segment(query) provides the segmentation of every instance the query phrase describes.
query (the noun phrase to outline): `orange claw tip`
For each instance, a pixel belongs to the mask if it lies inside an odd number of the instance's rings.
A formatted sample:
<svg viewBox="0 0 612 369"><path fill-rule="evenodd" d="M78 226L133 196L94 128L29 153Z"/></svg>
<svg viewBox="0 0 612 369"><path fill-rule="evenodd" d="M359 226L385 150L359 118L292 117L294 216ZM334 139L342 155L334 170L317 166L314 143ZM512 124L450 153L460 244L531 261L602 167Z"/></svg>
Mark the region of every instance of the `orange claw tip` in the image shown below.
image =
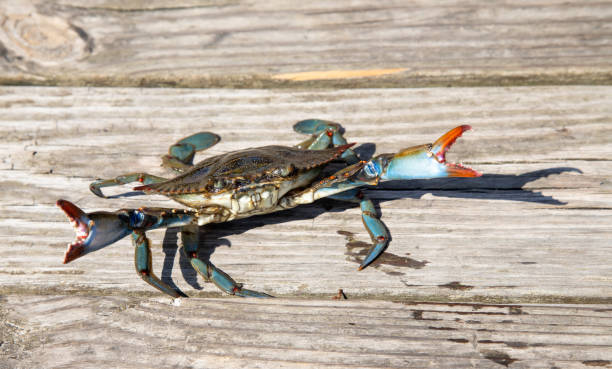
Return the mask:
<svg viewBox="0 0 612 369"><path fill-rule="evenodd" d="M65 253L63 263L65 264L83 255L84 254L85 246L84 241L85 243L90 234L91 229L94 225L93 220L90 220L86 213L77 206L69 201L60 199L55 204L62 209L70 221L76 233L76 239L70 244L68 246Z"/></svg>
<svg viewBox="0 0 612 369"><path fill-rule="evenodd" d="M70 217L75 218L79 217L85 214L81 209L69 201L61 199L57 200L56 205L62 209L66 214L66 215Z"/></svg>
<svg viewBox="0 0 612 369"><path fill-rule="evenodd" d="M479 172L467 167L462 166L458 164L447 164L446 170L448 174L448 177L479 177L483 174Z"/></svg>
<svg viewBox="0 0 612 369"><path fill-rule="evenodd" d="M445 154L450 148L455 141L466 131L473 128L469 125L462 125L452 129L443 135L434 142L431 150L440 160L444 161Z"/></svg>
<svg viewBox="0 0 612 369"><path fill-rule="evenodd" d="M78 243L74 243L69 245L68 248L65 253L64 257L63 264L66 264L76 259L82 255L84 250L84 246L83 245Z"/></svg>
<svg viewBox="0 0 612 369"><path fill-rule="evenodd" d="M84 232L88 229L89 224L90 220L85 212L77 206L69 201L61 199L58 199L56 204L65 214L69 219L77 231Z"/></svg>
<svg viewBox="0 0 612 369"><path fill-rule="evenodd" d="M431 151L439 162L446 164L447 177L480 177L482 174L468 167L465 167L459 164L449 163L446 160L445 155L450 148L459 137L466 131L473 128L469 125L462 125L454 128L447 132L432 144Z"/></svg>

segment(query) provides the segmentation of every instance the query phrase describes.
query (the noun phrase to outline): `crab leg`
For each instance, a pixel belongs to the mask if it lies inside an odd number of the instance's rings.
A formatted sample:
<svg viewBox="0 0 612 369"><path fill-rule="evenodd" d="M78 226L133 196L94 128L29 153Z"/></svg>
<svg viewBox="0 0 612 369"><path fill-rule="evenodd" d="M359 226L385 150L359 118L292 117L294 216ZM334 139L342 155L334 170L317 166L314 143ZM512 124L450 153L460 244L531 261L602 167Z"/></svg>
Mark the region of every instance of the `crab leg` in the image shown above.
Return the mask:
<svg viewBox="0 0 612 369"><path fill-rule="evenodd" d="M362 221L371 238L373 244L368 253L360 265L358 270L364 269L380 256L387 247L390 241L390 237L386 227L382 221L378 217L372 201L368 198L358 189L347 191L329 196L329 198L344 201L359 203L362 213Z"/></svg>
<svg viewBox="0 0 612 369"><path fill-rule="evenodd" d="M150 247L150 242L143 231L132 231L132 242L135 248L135 267L137 272L143 280L155 288L175 298L182 296L177 291L161 280L153 273L152 266L152 259Z"/></svg>
<svg viewBox="0 0 612 369"><path fill-rule="evenodd" d="M256 297L265 298L274 296L259 292L242 288L242 284L236 282L226 273L212 264L211 262L202 260L198 257L199 239L198 227L194 225L182 227L181 233L181 237L185 253L189 259L192 266L204 279L213 283L221 290L229 294L244 297Z"/></svg>
<svg viewBox="0 0 612 369"><path fill-rule="evenodd" d="M102 193L101 188L105 187L116 186L122 185L134 182L140 182L144 184L148 184L166 181L168 179L161 177L155 176L150 174L139 172L141 173L131 173L118 176L113 179L103 180L99 180L91 183L89 189L90 187L91 192L100 197L106 198L106 196Z"/></svg>
<svg viewBox="0 0 612 369"><path fill-rule="evenodd" d="M192 167L195 153L206 149L217 143L221 139L218 135L208 132L200 132L181 139L170 147L167 155L162 156L162 166L173 169L180 172ZM140 182L144 185L166 181L167 179L162 177L140 172L121 175L113 179L101 180L96 181L90 184L90 190L96 195L100 197L107 197L102 193L101 188L105 187L116 186L134 182Z"/></svg>
<svg viewBox="0 0 612 369"><path fill-rule="evenodd" d="M195 153L209 148L219 142L220 138L218 135L210 132L200 132L184 138L171 146L170 147L167 155L162 156L162 166L174 169L180 172L191 167L193 164L193 160Z"/></svg>
<svg viewBox="0 0 612 369"><path fill-rule="evenodd" d="M348 143L341 133L342 129L341 125L334 122L316 119L309 119L307 120L299 121L293 127L296 132L308 134L312 134L312 137L295 146L295 147L312 150L319 150L345 145ZM360 161L352 149L348 149L339 157L345 160L349 164L353 164Z"/></svg>

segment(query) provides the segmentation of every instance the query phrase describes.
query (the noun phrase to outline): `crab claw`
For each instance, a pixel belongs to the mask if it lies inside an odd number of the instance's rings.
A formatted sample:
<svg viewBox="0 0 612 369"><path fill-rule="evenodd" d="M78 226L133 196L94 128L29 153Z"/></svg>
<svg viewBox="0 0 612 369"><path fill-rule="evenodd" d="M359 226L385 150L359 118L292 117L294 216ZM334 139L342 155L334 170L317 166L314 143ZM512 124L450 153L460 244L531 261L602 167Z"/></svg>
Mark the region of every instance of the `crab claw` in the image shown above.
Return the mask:
<svg viewBox="0 0 612 369"><path fill-rule="evenodd" d="M470 125L462 125L451 130L442 136L432 144L421 145L405 149L394 155L384 155L379 156L370 162L370 171L380 173L381 180L391 180L424 179L446 177L477 177L482 175L479 172L459 164L449 163L446 160L445 155L455 141L461 136L464 131L471 129Z"/></svg>
<svg viewBox="0 0 612 369"><path fill-rule="evenodd" d="M69 201L60 199L55 204L64 211L74 228L76 235L75 240L69 244L65 253L63 263L65 264L79 257L107 246L132 233L125 223L117 213L102 212L86 213L77 206Z"/></svg>

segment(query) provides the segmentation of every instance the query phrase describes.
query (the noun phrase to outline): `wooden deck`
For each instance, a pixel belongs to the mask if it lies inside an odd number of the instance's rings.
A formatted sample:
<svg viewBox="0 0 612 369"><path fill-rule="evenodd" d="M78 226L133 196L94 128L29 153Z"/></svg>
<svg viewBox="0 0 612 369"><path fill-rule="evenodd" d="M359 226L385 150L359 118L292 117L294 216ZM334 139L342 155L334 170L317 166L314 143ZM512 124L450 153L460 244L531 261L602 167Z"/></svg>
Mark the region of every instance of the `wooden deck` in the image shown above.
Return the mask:
<svg viewBox="0 0 612 369"><path fill-rule="evenodd" d="M612 3L525 2L493 4L452 2L372 5L368 2L316 2L307 4L185 1L177 2L55 1L0 2L0 211L0 364L0 368L409 367L612 368L612 86L611 40ZM363 158L431 141L459 123L474 126L455 145L448 156L485 173L481 178L390 182L369 191L393 237L388 251L372 266L358 273L357 267L370 242L356 207L328 199L289 211L202 228L203 241L212 261L248 287L278 296L269 300L227 297L197 276L178 249L176 229L152 231L154 271L191 297L172 301L145 284L134 272L132 247L128 239L66 265L61 264L64 250L75 234L54 201L64 197L89 211L148 206L177 206L161 196L117 196L104 200L88 192L89 182L137 170L166 176L159 163L169 144L196 131L214 131L223 139L201 156L268 144L292 145L304 138L291 130L293 123L306 117L339 121ZM109 190L115 196L132 190L127 186ZM341 288L348 299L333 299Z"/></svg>

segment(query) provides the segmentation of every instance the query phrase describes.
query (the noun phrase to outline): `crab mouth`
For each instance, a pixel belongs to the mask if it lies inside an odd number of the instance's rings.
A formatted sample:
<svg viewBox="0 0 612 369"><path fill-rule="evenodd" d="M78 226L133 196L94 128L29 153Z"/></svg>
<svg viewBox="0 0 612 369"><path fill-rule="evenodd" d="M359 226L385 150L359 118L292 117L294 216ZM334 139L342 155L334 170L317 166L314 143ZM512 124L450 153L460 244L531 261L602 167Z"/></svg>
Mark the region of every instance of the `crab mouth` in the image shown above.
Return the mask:
<svg viewBox="0 0 612 369"><path fill-rule="evenodd" d="M60 199L55 204L62 209L68 218L75 231L76 236L73 242L68 244L64 257L63 263L65 264L83 255L85 248L91 240L95 232L95 223L81 209L69 201Z"/></svg>
<svg viewBox="0 0 612 369"><path fill-rule="evenodd" d="M434 142L428 152L428 155L432 156L441 164L445 165L449 177L480 177L482 174L468 167L461 164L447 162L446 158L446 154L458 138L466 131L472 129L470 125L461 125L449 131Z"/></svg>

